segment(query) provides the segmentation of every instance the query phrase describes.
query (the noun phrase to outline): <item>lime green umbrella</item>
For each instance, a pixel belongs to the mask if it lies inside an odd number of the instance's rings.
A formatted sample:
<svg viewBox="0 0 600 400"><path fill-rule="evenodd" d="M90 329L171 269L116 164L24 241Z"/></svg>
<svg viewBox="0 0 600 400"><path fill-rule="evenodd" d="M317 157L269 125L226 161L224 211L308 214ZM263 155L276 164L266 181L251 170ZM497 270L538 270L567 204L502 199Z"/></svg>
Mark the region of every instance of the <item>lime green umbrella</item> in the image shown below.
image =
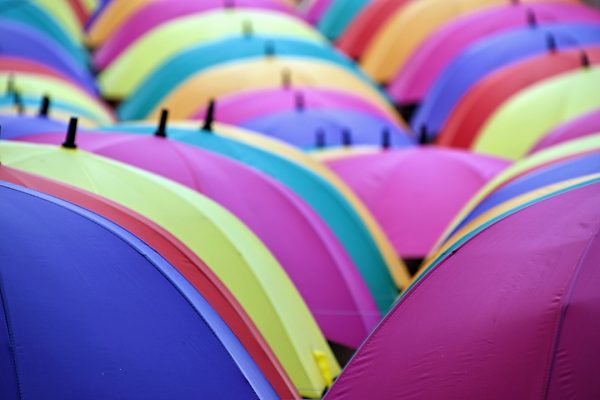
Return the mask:
<svg viewBox="0 0 600 400"><path fill-rule="evenodd" d="M488 153L515 159L523 156L533 147L542 136L561 123L582 115L600 106L600 68L594 67L585 67L573 72L560 75L554 78L546 80L523 91L513 97L498 109L489 119L478 136L472 148L476 151Z"/></svg>
<svg viewBox="0 0 600 400"><path fill-rule="evenodd" d="M101 90L105 97L119 99L125 98L132 92L157 68L177 53L188 48L231 35L235 35L245 31L251 31L259 34L289 37L319 42L323 42L324 38L303 21L281 13L263 10L236 9L232 9L209 12L176 19L159 26L136 41L120 53L103 71L99 77L99 83ZM108 53L109 48L100 50Z"/></svg>
<svg viewBox="0 0 600 400"><path fill-rule="evenodd" d="M331 377L339 374L339 367L317 325L297 291L279 264L258 238L236 218L217 204L188 188L145 171L80 150L13 142L0 142L0 152L4 165L61 181L113 200L139 213L160 225L178 238L200 257L213 270L239 301L271 347L302 396L318 397L330 383Z"/></svg>

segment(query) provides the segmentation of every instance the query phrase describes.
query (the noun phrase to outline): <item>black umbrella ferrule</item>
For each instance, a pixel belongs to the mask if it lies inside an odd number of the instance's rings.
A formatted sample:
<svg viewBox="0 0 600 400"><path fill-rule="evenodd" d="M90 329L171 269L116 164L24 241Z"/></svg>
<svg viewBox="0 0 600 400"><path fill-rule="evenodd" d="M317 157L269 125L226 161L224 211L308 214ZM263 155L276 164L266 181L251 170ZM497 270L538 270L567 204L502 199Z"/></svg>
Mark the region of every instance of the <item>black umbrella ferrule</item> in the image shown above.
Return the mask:
<svg viewBox="0 0 600 400"><path fill-rule="evenodd" d="M214 118L216 102L214 98L211 98L207 107L206 113L202 127L202 130L210 132L214 131L213 130Z"/></svg>
<svg viewBox="0 0 600 400"><path fill-rule="evenodd" d="M76 141L78 118L76 117L71 117L68 124L67 133L65 140L62 145L63 148L73 149L77 149Z"/></svg>
<svg viewBox="0 0 600 400"><path fill-rule="evenodd" d="M44 95L41 100L40 106L38 114L39 116L44 118L48 117L49 113L50 103L50 98L48 95Z"/></svg>
<svg viewBox="0 0 600 400"><path fill-rule="evenodd" d="M161 112L159 119L159 123L155 132L154 135L158 137L167 137L167 131L166 133L169 111L166 109L162 109Z"/></svg>

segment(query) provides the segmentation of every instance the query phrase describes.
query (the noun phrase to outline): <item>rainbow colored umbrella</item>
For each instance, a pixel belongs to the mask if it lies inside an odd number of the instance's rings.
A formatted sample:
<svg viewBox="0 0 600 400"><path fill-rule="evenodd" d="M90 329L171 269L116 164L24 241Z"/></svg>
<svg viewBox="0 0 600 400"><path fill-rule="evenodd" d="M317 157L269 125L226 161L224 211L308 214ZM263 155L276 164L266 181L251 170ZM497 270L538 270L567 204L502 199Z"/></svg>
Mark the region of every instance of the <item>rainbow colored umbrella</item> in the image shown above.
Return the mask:
<svg viewBox="0 0 600 400"><path fill-rule="evenodd" d="M600 180L597 176L546 197L511 210L481 227L448 250L448 255L432 265L400 299L393 310L361 347L325 399L350 398L390 398L394 396L410 396L415 393L425 398L465 399L485 397L495 399L518 398L594 398L600 395L600 386L593 369L600 352L595 339L600 332L600 300L597 289L600 255L599 229L600 225Z"/></svg>
<svg viewBox="0 0 600 400"><path fill-rule="evenodd" d="M452 61L470 46L485 38L499 33L521 28L528 24L535 25L555 23L600 23L600 13L589 7L577 4L547 3L527 4L517 3L495 6L461 17L437 30L424 41L420 47L416 49L397 73L387 89L388 94L398 103L418 103L423 99L437 78Z"/></svg>
<svg viewBox="0 0 600 400"><path fill-rule="evenodd" d="M553 146L563 143L567 141L576 139L593 134L600 133L600 107L590 112L577 117L560 125L544 135L529 152L529 154L540 151Z"/></svg>
<svg viewBox="0 0 600 400"><path fill-rule="evenodd" d="M48 106L46 110L44 97L32 96L22 96L14 93L0 97L0 123L4 130L1 134L2 139L7 139L23 135L29 132L34 133L42 131L64 130L67 122L74 115L80 115L80 123L82 127L89 128L98 126L98 122L85 110L71 104L55 101L48 97Z"/></svg>
<svg viewBox="0 0 600 400"><path fill-rule="evenodd" d="M109 200L64 184L4 166L0 166L0 180L41 192L75 204L114 222L134 235L154 249L172 265L192 284L215 310L236 336L281 398L297 398L295 390L276 358L250 319L234 297L202 260L201 260L173 236L162 228L144 217Z"/></svg>
<svg viewBox="0 0 600 400"><path fill-rule="evenodd" d="M6 183L0 183L0 194L3 205L0 215L0 227L12 236L0 245L2 285L2 317L6 325L2 332L4 346L2 398L17 398L24 394L36 398L84 398L125 396L129 398L173 397L177 398L230 396L234 398L277 398L276 394L237 339L206 301L169 263L139 239L108 220L70 203L36 192Z"/></svg>
<svg viewBox="0 0 600 400"><path fill-rule="evenodd" d="M97 0L70 0L59 2L51 0L35 0L34 3L48 15L71 37L73 41L79 45L81 45L83 38L82 25L79 21L73 6L74 3L81 2L93 3Z"/></svg>

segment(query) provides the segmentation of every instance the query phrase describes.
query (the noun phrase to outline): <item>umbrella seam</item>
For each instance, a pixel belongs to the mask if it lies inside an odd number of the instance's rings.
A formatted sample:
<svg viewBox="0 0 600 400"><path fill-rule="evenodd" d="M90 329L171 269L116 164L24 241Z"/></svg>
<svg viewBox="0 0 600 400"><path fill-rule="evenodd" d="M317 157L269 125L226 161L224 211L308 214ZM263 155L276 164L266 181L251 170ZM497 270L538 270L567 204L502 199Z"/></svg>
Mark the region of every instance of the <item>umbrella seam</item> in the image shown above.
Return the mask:
<svg viewBox="0 0 600 400"><path fill-rule="evenodd" d="M17 354L15 346L15 336L12 324L10 320L10 314L6 296L5 297L4 280L2 275L0 272L0 299L2 302L2 306L5 317L5 323L8 335L9 343L8 342L11 355L11 359L14 369L15 376L16 380L17 392L20 400L24 399L23 391L19 371L19 364L17 360Z"/></svg>

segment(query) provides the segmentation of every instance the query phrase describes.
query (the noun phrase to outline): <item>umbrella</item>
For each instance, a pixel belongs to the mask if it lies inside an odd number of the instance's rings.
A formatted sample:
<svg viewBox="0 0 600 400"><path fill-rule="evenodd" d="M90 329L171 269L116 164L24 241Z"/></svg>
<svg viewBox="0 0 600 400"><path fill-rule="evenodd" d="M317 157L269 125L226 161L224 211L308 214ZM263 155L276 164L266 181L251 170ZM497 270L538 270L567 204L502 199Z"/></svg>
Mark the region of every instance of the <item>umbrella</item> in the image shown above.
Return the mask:
<svg viewBox="0 0 600 400"><path fill-rule="evenodd" d="M29 96L21 96L17 93L12 95L0 96L0 125L4 130L0 135L4 139L21 136L29 132L33 133L43 131L64 130L69 119L74 115L79 115L82 126L88 128L97 126L98 122L94 120L94 117L90 117L88 112L70 104L53 101L48 97L48 106L45 110L45 97Z"/></svg>
<svg viewBox="0 0 600 400"><path fill-rule="evenodd" d="M234 398L278 398L271 387L237 339L209 305L169 263L140 240L108 220L74 205L43 194L6 183L0 183L0 194L3 205L0 215L0 227L12 235L0 245L2 285L2 316L5 326L1 334L4 348L2 398L18 398L24 393L34 398L107 398L122 396L134 399L158 397L177 398L230 396Z"/></svg>
<svg viewBox="0 0 600 400"><path fill-rule="evenodd" d="M136 236L155 250L180 272L209 303L233 332L247 351L281 398L296 398L295 390L276 358L252 322L234 297L206 265L206 264L173 236L156 224L140 215L109 200L66 185L4 166L0 166L0 180L45 193L77 205L109 219Z"/></svg>
<svg viewBox="0 0 600 400"><path fill-rule="evenodd" d="M393 150L378 150L329 159L321 157L331 169L347 183L371 211L391 240L398 255L410 259L420 259L427 255L445 227L470 198L488 181L508 165L505 160L454 150L425 147Z"/></svg>
<svg viewBox="0 0 600 400"><path fill-rule="evenodd" d="M394 79L387 88L388 93L397 103L418 103L423 99L437 78L451 62L455 58L463 51L473 44L480 40L498 33L521 28L527 24L572 23L600 23L600 14L589 7L575 4L549 3L527 4L518 3L492 7L461 17L437 30L409 57L403 67L396 74Z"/></svg>
<svg viewBox="0 0 600 400"><path fill-rule="evenodd" d="M577 70L540 83L516 95L494 112L482 129L473 146L475 151L515 158L525 155L529 150L544 133L568 120L600 107L600 98L596 95L600 87L600 68L592 67L584 67Z"/></svg>
<svg viewBox="0 0 600 400"><path fill-rule="evenodd" d="M152 136L103 132L78 135L78 148L141 168L180 183L208 197L227 209L248 226L275 256L299 291L327 339L355 349L380 319L380 315L373 299L358 270L334 235L313 210L287 188L267 176L228 158L160 136ZM64 138L64 134L49 133L20 138L30 142L60 144Z"/></svg>
<svg viewBox="0 0 600 400"><path fill-rule="evenodd" d="M316 87L339 90L352 93L393 112L393 109L383 94L375 86L348 70L333 63L300 57L283 57L268 57L257 60L249 60L232 63L202 71L183 82L160 99L160 103L155 103L149 112L145 106L141 109L151 117L156 118L162 108L169 108L176 119L184 119L192 115L201 106L207 105L210 99L241 91L282 87ZM123 104L132 104L132 100Z"/></svg>
<svg viewBox="0 0 600 400"><path fill-rule="evenodd" d="M161 226L179 239L207 264L239 301L276 355L301 395L318 397L328 384L331 376L336 376L339 366L306 306L281 267L264 245L238 220L215 203L187 188L158 176L81 150L11 142L0 142L3 164L64 182L111 199L143 215ZM323 356L323 367L318 366L313 359L317 353ZM73 146L72 141L67 138L67 146Z"/></svg>
<svg viewBox="0 0 600 400"><path fill-rule="evenodd" d="M600 44L600 24L557 24L551 25L526 28L496 35L478 42L467 49L450 64L438 78L421 105L412 121L412 127L427 126L430 132L439 132L447 121L451 113L463 96L479 81L494 72L524 59L545 53L552 49L566 49Z"/></svg>
<svg viewBox="0 0 600 400"><path fill-rule="evenodd" d="M252 133L215 123L211 131L186 128L177 128L172 124L167 127L167 136L171 139L208 150L242 162L269 175L285 185L311 206L336 235L360 271L376 302L380 311L385 313L393 302L397 294L397 287L404 288L408 281L408 274L406 269L397 258L389 242L369 212L346 185L328 169L309 156L289 146ZM104 129L142 134L153 134L156 130L155 126L129 124Z"/></svg>
<svg viewBox="0 0 600 400"><path fill-rule="evenodd" d="M327 45L323 44L294 39L265 37L252 35L248 37L230 37L187 49L177 54L144 77L136 73L136 69L130 70L128 75L104 81L106 85L118 87L129 81L128 85L132 88L133 93L125 103L135 105L139 103L154 104L171 91L191 77L205 71L237 61L252 61L265 60L271 57L282 59L289 57L299 57L310 60L318 60L338 65L366 81L368 80L358 69L354 63ZM144 115L127 113L127 108L123 107L123 114L130 118L140 118Z"/></svg>
<svg viewBox="0 0 600 400"><path fill-rule="evenodd" d="M544 81L581 68L585 64L600 64L600 47L579 49L569 49L561 51L552 51L517 62L490 74L479 81L461 98L454 108L436 139L437 144L449 146L470 148L477 139L477 136L491 115L514 96L527 89L537 84L543 84Z"/></svg>
<svg viewBox="0 0 600 400"><path fill-rule="evenodd" d="M594 110L579 116L560 125L553 129L549 132L544 134L530 150L529 154L543 150L549 147L557 145L567 141L576 139L593 134L600 133L600 108Z"/></svg>
<svg viewBox="0 0 600 400"><path fill-rule="evenodd" d="M330 6L334 0L307 0L302 2L298 5L301 15L310 23L314 25L320 20L322 16Z"/></svg>
<svg viewBox="0 0 600 400"><path fill-rule="evenodd" d="M411 2L399 8L387 19L374 36L361 59L361 65L367 73L379 82L389 82L412 54L429 36L446 23L455 18L483 8L498 4L503 4L506 0L455 0L449 1L426 0L422 1ZM547 0L524 0L525 3L533 3ZM560 2L572 3L574 0L564 0ZM401 37L402 41L397 40Z"/></svg>
<svg viewBox="0 0 600 400"><path fill-rule="evenodd" d="M329 5L316 24L318 29L329 39L333 41L338 38L352 21L368 4L372 0L332 0Z"/></svg>
<svg viewBox="0 0 600 400"><path fill-rule="evenodd" d="M179 52L195 46L236 34L242 33L246 30L250 29L258 34L283 36L313 41L318 43L324 41L312 28L299 19L285 14L263 10L253 10L236 9L189 16L177 19L164 24L156 28L133 43L126 49L113 59L109 61L109 65L99 74L99 84L105 97L120 99L128 96L135 87L136 76L145 77L163 63ZM125 86L113 86L111 82L124 78ZM133 83L125 82L129 79L134 79ZM169 46L163 46L162 43L169 43Z"/></svg>
<svg viewBox="0 0 600 400"><path fill-rule="evenodd" d="M433 264L405 294L357 353L326 397L326 399L407 396L416 393L421 397L454 399L475 398L595 398L600 396L600 387L593 366L600 354L596 339L600 331L600 300L597 289L600 257L599 227L600 180L596 178L535 202L509 211L500 218L481 227L451 249L448 256Z"/></svg>

